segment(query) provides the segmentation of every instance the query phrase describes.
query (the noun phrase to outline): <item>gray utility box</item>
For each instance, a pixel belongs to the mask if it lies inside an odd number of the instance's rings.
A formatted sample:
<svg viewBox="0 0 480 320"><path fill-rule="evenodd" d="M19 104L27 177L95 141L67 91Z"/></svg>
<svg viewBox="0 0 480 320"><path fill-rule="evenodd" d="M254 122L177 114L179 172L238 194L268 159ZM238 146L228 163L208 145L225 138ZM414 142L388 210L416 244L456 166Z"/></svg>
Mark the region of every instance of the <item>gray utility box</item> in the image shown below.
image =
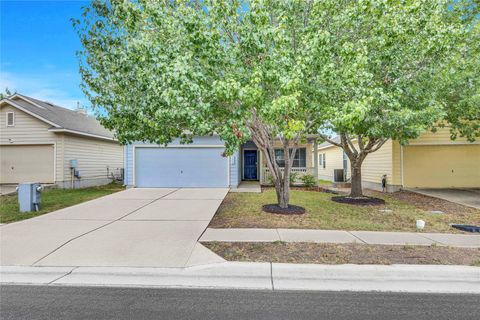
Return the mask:
<svg viewBox="0 0 480 320"><path fill-rule="evenodd" d="M40 183L22 183L18 185L18 200L20 212L24 212L39 211L40 207L41 197L41 192L42 188Z"/></svg>

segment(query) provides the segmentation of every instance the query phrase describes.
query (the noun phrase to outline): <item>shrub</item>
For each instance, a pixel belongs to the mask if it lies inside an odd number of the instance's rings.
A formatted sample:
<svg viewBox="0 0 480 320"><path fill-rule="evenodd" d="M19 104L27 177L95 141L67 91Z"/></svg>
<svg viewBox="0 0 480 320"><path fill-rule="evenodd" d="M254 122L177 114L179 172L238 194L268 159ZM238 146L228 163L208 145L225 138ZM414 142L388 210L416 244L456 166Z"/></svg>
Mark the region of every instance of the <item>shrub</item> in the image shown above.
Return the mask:
<svg viewBox="0 0 480 320"><path fill-rule="evenodd" d="M317 184L317 182L315 178L312 174L304 174L300 179L303 183L305 187L310 188L315 187Z"/></svg>
<svg viewBox="0 0 480 320"><path fill-rule="evenodd" d="M298 180L299 174L298 172L291 172L289 178L289 182L291 186Z"/></svg>

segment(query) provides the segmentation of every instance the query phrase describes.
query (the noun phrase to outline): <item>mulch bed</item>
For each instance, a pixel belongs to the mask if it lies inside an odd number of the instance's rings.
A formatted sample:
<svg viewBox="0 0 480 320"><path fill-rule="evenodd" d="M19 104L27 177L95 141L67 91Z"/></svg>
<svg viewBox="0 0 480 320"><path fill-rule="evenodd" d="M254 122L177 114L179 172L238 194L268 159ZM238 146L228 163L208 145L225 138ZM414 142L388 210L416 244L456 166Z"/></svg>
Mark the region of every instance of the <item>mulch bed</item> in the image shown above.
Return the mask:
<svg viewBox="0 0 480 320"><path fill-rule="evenodd" d="M269 213L287 215L300 215L305 213L305 208L298 206L294 205L290 205L286 208L282 208L276 204L267 204L262 206L262 210L265 212Z"/></svg>
<svg viewBox="0 0 480 320"><path fill-rule="evenodd" d="M346 204L367 206L378 205L383 205L385 204L385 200L379 198L371 197L360 197L356 198L345 196L336 196L331 198L331 200L340 203Z"/></svg>
<svg viewBox="0 0 480 320"><path fill-rule="evenodd" d="M204 245L227 260L234 261L268 262L287 263L349 264L433 264L456 265L469 265L480 266L480 248L457 248L434 246L369 245L361 244L295 243L276 242L272 243L257 243L247 242L243 243L231 242L205 242Z"/></svg>

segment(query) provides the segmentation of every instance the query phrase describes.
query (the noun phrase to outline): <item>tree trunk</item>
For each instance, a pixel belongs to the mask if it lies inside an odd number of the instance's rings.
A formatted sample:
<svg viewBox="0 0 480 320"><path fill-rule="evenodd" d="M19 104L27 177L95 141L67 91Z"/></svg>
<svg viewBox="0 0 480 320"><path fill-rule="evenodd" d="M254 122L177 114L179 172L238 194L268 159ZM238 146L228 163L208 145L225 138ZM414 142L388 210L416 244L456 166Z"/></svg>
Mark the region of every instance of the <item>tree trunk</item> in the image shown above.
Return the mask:
<svg viewBox="0 0 480 320"><path fill-rule="evenodd" d="M357 162L354 162L351 166L351 188L350 197L363 197L362 184L361 165L361 161L359 164L357 160Z"/></svg>
<svg viewBox="0 0 480 320"><path fill-rule="evenodd" d="M280 181L278 181L275 186L276 193L277 197L277 202L280 208L288 208L289 200L289 188L285 189L284 183L283 183Z"/></svg>
<svg viewBox="0 0 480 320"><path fill-rule="evenodd" d="M268 168L272 177L276 192L278 206L284 209L288 208L290 195L290 172L298 143L298 136L294 139L281 139L282 141L285 159L285 166L283 172L276 161L274 143L277 138L277 134L272 134L267 125L265 125L257 115L255 110L252 110L252 117L247 123L247 125L251 134L251 138L255 144L262 153L266 162ZM294 156L290 157L289 148L292 141L293 142L292 151Z"/></svg>
<svg viewBox="0 0 480 320"><path fill-rule="evenodd" d="M263 155L269 169L274 185L276 193L277 199L277 204L282 208L288 208L290 193L289 177L290 175L290 166L285 165L287 166L284 168L283 175L280 168L276 162L274 155L274 149L270 150L259 147Z"/></svg>

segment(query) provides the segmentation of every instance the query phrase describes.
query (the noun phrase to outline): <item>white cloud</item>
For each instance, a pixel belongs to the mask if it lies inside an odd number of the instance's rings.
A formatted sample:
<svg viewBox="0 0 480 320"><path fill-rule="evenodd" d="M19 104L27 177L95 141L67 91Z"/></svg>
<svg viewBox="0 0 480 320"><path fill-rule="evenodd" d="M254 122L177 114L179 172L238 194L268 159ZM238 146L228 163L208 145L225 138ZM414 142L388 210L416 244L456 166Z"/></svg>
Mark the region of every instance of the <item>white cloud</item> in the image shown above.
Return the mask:
<svg viewBox="0 0 480 320"><path fill-rule="evenodd" d="M2 91L6 88L31 97L51 102L58 105L66 108L75 109L78 101L84 107L89 105L82 93L75 95L63 88L72 87L73 92L80 92L78 88L77 79L71 75L73 74L59 72L55 73L49 73L48 75L26 74L16 75L12 73L2 71L0 74L0 91Z"/></svg>

